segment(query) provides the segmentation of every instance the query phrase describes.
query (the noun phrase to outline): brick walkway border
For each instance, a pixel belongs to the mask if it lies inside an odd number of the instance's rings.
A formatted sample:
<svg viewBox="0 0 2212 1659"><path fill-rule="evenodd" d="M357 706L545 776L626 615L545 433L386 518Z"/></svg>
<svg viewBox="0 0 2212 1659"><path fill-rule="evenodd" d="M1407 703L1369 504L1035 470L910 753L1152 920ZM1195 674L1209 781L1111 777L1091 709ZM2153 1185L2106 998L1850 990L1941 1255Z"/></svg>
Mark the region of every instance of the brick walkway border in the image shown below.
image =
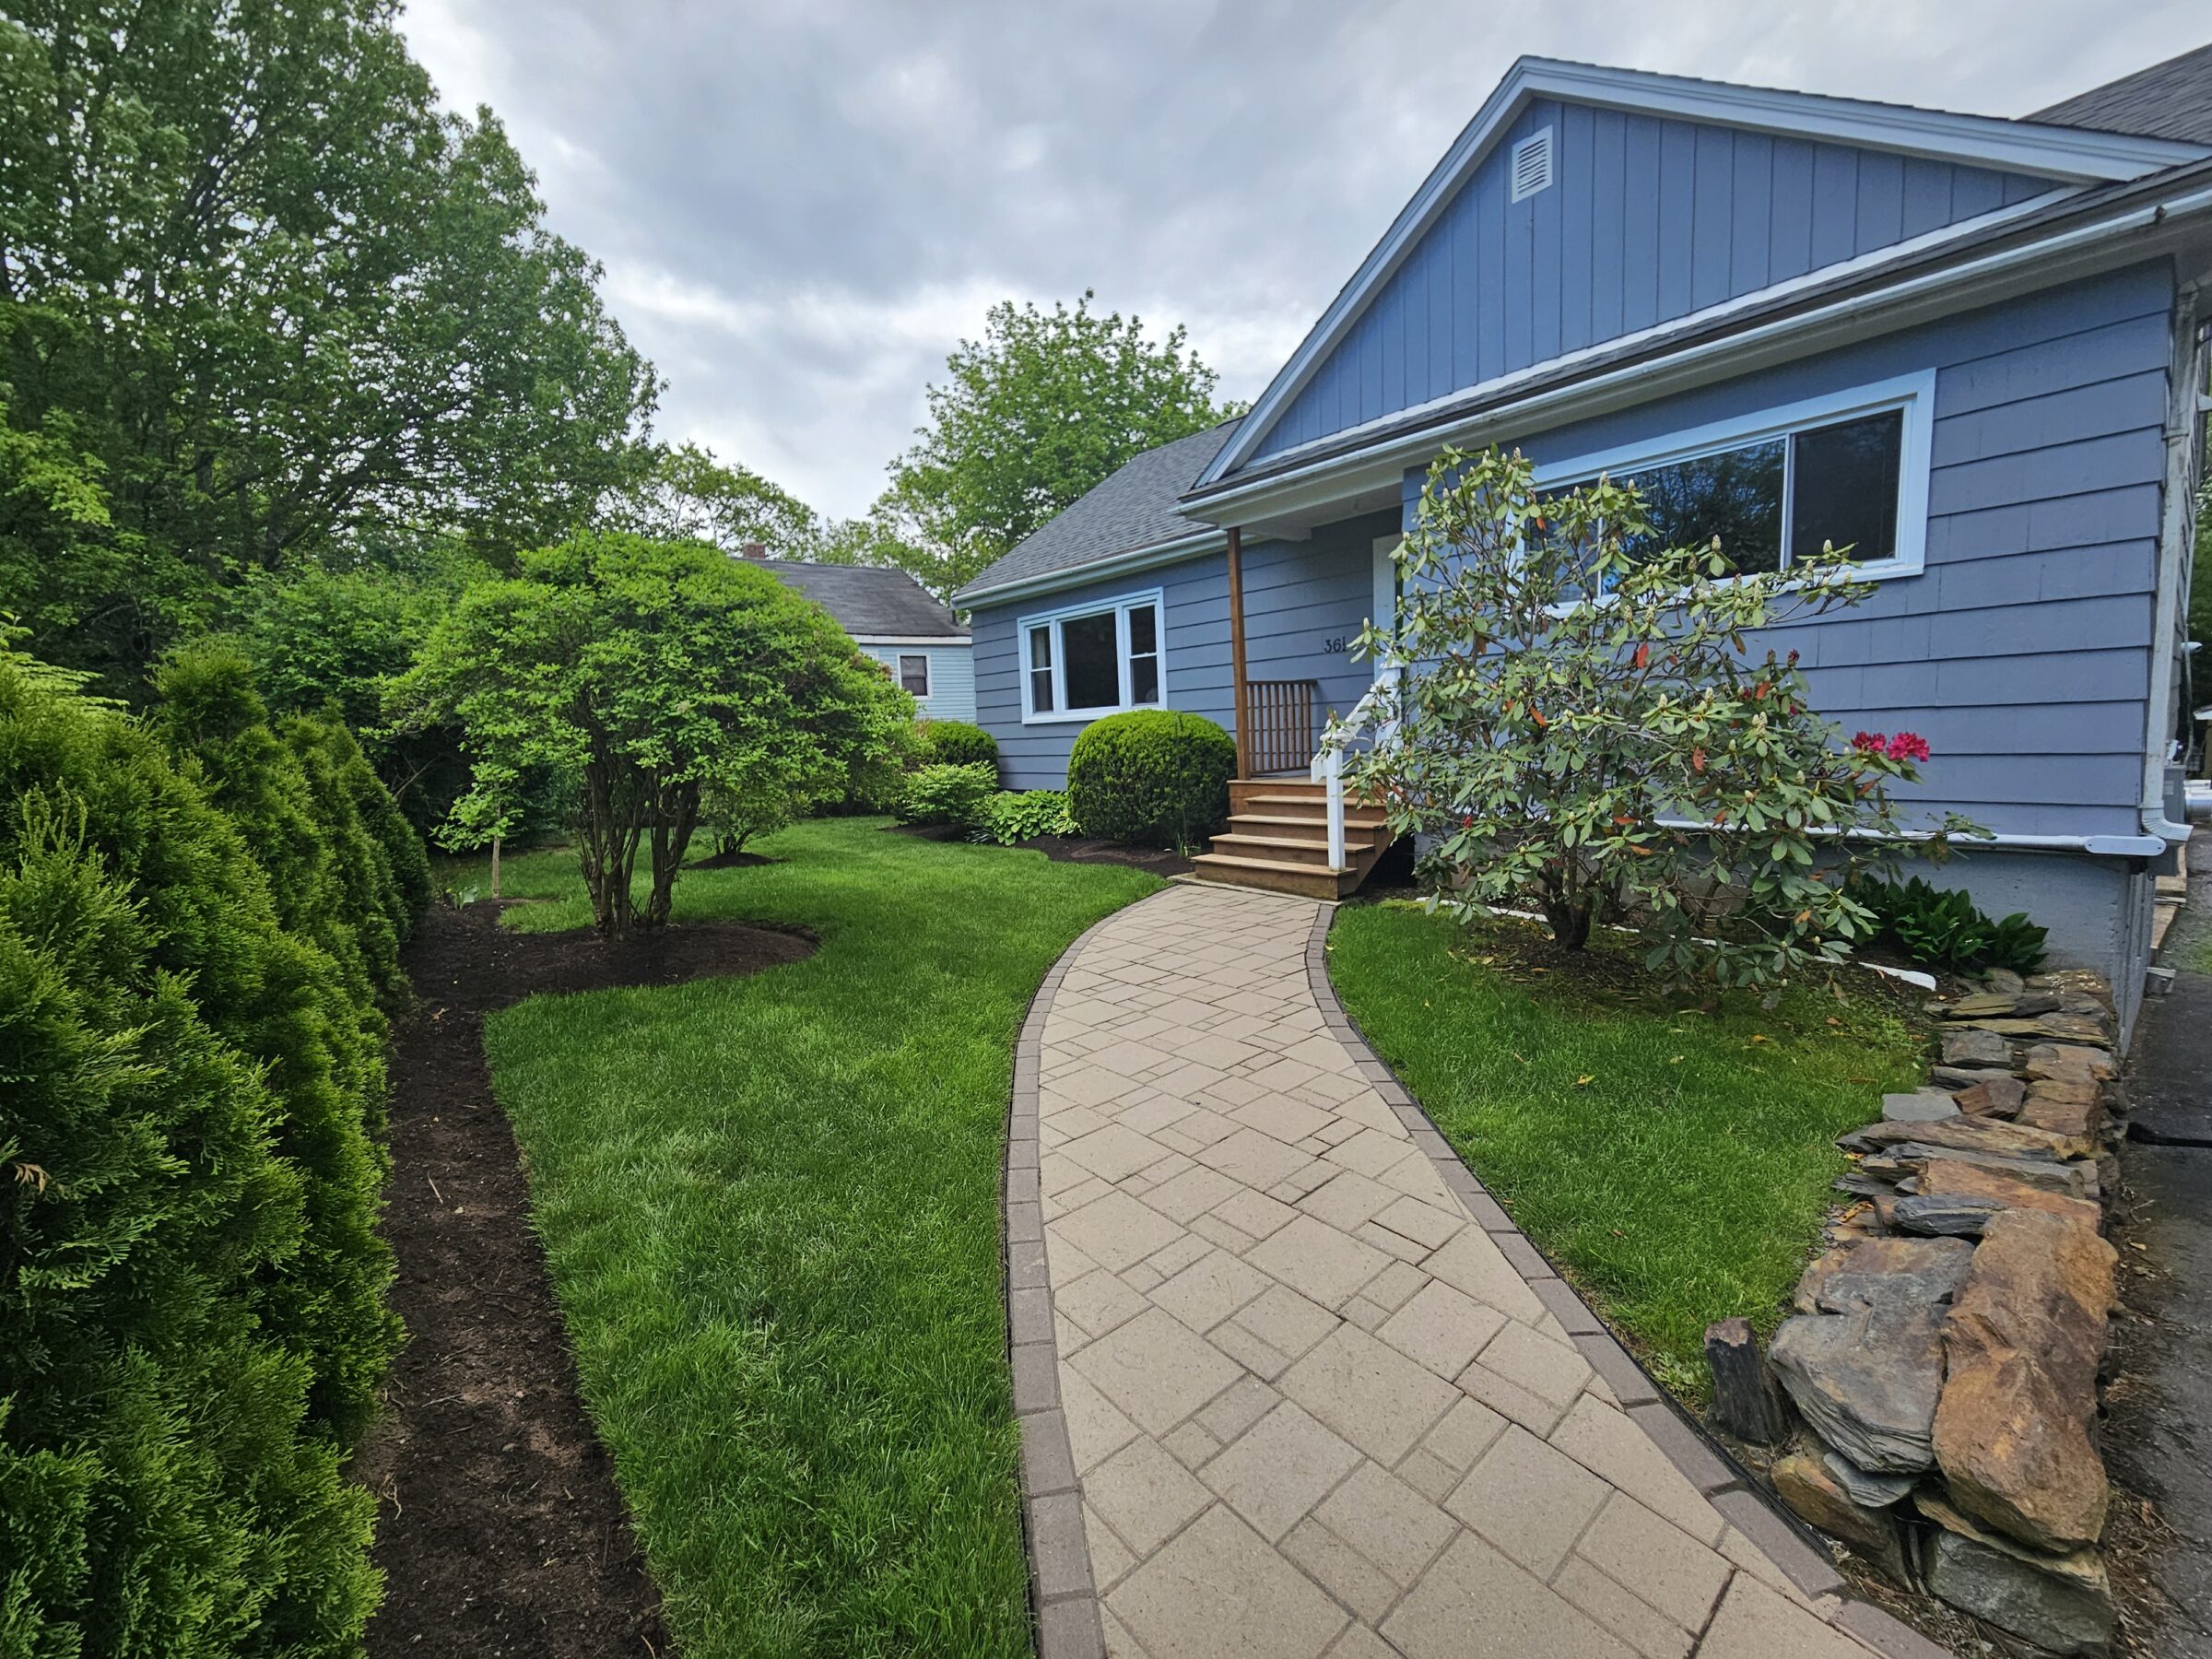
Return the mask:
<svg viewBox="0 0 2212 1659"><path fill-rule="evenodd" d="M1029 1552L1032 1606L1040 1659L1104 1659L1104 1635L1072 1446L1059 1391L1059 1366L1040 1182L1040 1090L1042 1040L1053 1000L1067 972L1093 935L1135 905L1094 924L1063 953L1038 988L1017 1041L1010 1098L1004 1188L1005 1281L1013 1402L1020 1431L1023 1521ZM1308 986L1325 1025L1480 1228L1509 1260L1636 1423L1724 1518L1764 1551L1806 1598L1841 1597L1830 1621L1890 1659L1947 1659L1943 1651L1881 1609L1853 1597L1826 1554L1765 1499L1744 1472L1683 1416L1461 1161L1395 1074L1375 1054L1340 1004L1326 971L1326 940L1337 906L1318 904L1304 955Z"/></svg>

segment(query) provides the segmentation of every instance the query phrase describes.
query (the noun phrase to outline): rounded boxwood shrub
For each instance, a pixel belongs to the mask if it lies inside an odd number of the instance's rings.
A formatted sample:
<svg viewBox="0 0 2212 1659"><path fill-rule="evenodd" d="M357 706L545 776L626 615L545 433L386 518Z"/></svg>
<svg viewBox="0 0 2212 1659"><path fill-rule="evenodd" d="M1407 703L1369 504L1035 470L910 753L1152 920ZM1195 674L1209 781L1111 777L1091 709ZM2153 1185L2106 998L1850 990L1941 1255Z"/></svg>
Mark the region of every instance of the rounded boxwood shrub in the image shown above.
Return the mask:
<svg viewBox="0 0 2212 1659"><path fill-rule="evenodd" d="M1102 718L1085 728L1074 745L1068 767L1068 811L1081 833L1115 841L1189 847L1226 815L1236 755L1234 740L1220 725L1201 716L1169 711L1136 711Z"/></svg>
<svg viewBox="0 0 2212 1659"><path fill-rule="evenodd" d="M963 765L987 763L996 770L1000 750L994 735L973 724L948 720L933 720L920 724L923 765Z"/></svg>

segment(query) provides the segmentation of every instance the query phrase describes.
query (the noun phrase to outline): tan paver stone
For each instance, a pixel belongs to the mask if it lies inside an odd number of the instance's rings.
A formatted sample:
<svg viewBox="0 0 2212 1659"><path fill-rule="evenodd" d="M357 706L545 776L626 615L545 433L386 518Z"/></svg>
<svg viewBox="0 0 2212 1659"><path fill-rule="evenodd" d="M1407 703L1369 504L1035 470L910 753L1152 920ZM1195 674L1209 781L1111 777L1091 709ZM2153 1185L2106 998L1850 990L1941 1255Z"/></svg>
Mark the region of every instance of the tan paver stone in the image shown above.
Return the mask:
<svg viewBox="0 0 2212 1659"><path fill-rule="evenodd" d="M1430 1279L1382 1326L1378 1333L1382 1339L1441 1377L1455 1379L1507 1322L1505 1316L1441 1281Z"/></svg>
<svg viewBox="0 0 2212 1659"><path fill-rule="evenodd" d="M1443 1414L1455 1397L1452 1387L1366 1333L1341 1324L1286 1373L1279 1383L1282 1392L1373 1458L1389 1465L1400 1459Z"/></svg>
<svg viewBox="0 0 2212 1659"><path fill-rule="evenodd" d="M1693 1637L1578 1556L1571 1557L1553 1580L1553 1589L1629 1644L1645 1659L1685 1659L1690 1651Z"/></svg>
<svg viewBox="0 0 2212 1659"><path fill-rule="evenodd" d="M1250 1103L1267 1098L1268 1090L1246 1077L1231 1074L1206 1091L1205 1104L1227 1113Z"/></svg>
<svg viewBox="0 0 2212 1659"><path fill-rule="evenodd" d="M1738 1572L1730 1584L1698 1651L1700 1659L1866 1659L1866 1651L1853 1639L1781 1596L1751 1576Z"/></svg>
<svg viewBox="0 0 2212 1659"><path fill-rule="evenodd" d="M1139 1098L1117 1107L1112 1122L1140 1134L1151 1135L1181 1123L1197 1110L1188 1102L1171 1096L1147 1091Z"/></svg>
<svg viewBox="0 0 2212 1659"><path fill-rule="evenodd" d="M1081 1208L1048 1223L1048 1251L1057 1240L1065 1238L1101 1265L1119 1273L1152 1255L1182 1235L1176 1224L1131 1195L1111 1190Z"/></svg>
<svg viewBox="0 0 2212 1659"><path fill-rule="evenodd" d="M1090 1064L1129 1080L1141 1079L1171 1057L1149 1043L1122 1040L1092 1052L1088 1057ZM1126 1091L1125 1081L1116 1092Z"/></svg>
<svg viewBox="0 0 2212 1659"><path fill-rule="evenodd" d="M1418 1491L1371 1462L1363 1461L1314 1511L1315 1516L1402 1587L1414 1583L1456 1530L1453 1520Z"/></svg>
<svg viewBox="0 0 2212 1659"><path fill-rule="evenodd" d="M1257 1191L1245 1188L1216 1206L1212 1213L1256 1240L1264 1240L1294 1218L1298 1213L1295 1209Z"/></svg>
<svg viewBox="0 0 2212 1659"><path fill-rule="evenodd" d="M1625 1495L1616 1491L1575 1547L1577 1553L1688 1630L1701 1629L1734 1569L1729 1562Z"/></svg>
<svg viewBox="0 0 2212 1659"><path fill-rule="evenodd" d="M1547 1310L1497 1246L1479 1228L1465 1228L1421 1264L1426 1272L1514 1319L1531 1323L1542 1317Z"/></svg>
<svg viewBox="0 0 2212 1659"><path fill-rule="evenodd" d="M1206 1332L1262 1293L1273 1283L1266 1276L1226 1252L1213 1247L1206 1254L1149 1292L1149 1299L1197 1332Z"/></svg>
<svg viewBox="0 0 2212 1659"><path fill-rule="evenodd" d="M1338 1308L1384 1266L1390 1258L1373 1247L1308 1215L1302 1214L1247 1253L1247 1260L1312 1300L1329 1308Z"/></svg>
<svg viewBox="0 0 2212 1659"><path fill-rule="evenodd" d="M1446 1511L1483 1535L1520 1565L1546 1579L1556 1570L1609 1495L1607 1487L1582 1467L1521 1429L1510 1429L1477 1463L1461 1485L1443 1501Z"/></svg>
<svg viewBox="0 0 2212 1659"><path fill-rule="evenodd" d="M1358 1171L1336 1168L1327 1181L1299 1200L1300 1208L1346 1233L1398 1201L1398 1191Z"/></svg>
<svg viewBox="0 0 2212 1659"><path fill-rule="evenodd" d="M1349 1627L1328 1652L1326 1659L1402 1659L1395 1650L1362 1625L1356 1623Z"/></svg>
<svg viewBox="0 0 2212 1659"><path fill-rule="evenodd" d="M1280 1402L1201 1470L1201 1478L1264 1537L1277 1541L1361 1460L1357 1451L1293 1402Z"/></svg>
<svg viewBox="0 0 2212 1659"><path fill-rule="evenodd" d="M1069 1361L1139 1427L1152 1435L1161 1434L1206 1404L1241 1374L1238 1365L1163 1311L1154 1308L1096 1340Z"/></svg>
<svg viewBox="0 0 2212 1659"><path fill-rule="evenodd" d="M1751 1573L1766 1585L1798 1606L1808 1606L1814 1605L1787 1577L1776 1564L1746 1535L1733 1526L1724 1529L1717 1547L1722 1554L1744 1571Z"/></svg>
<svg viewBox="0 0 2212 1659"><path fill-rule="evenodd" d="M1061 1393L1074 1464L1080 1476L1136 1437L1139 1431L1135 1424L1083 1375L1063 1360L1060 1370Z"/></svg>
<svg viewBox="0 0 2212 1659"><path fill-rule="evenodd" d="M1108 1587L1135 1565L1137 1559L1113 1533L1101 1515L1087 1502L1084 1507L1087 1544L1092 1565L1094 1581L1100 1589Z"/></svg>
<svg viewBox="0 0 2212 1659"><path fill-rule="evenodd" d="M1389 1316L1390 1311L1360 1295L1351 1298L1340 1311L1344 1318L1362 1330L1371 1333L1377 1331Z"/></svg>
<svg viewBox="0 0 2212 1659"><path fill-rule="evenodd" d="M1482 1368L1522 1387L1539 1397L1564 1407L1573 1403L1592 1370L1578 1349L1515 1323L1507 1323L1481 1351L1479 1358Z"/></svg>
<svg viewBox="0 0 2212 1659"><path fill-rule="evenodd" d="M1173 1124L1173 1134L1187 1139L1194 1149L1213 1146L1237 1133L1241 1126L1224 1114L1203 1105L1190 1105L1186 1102L1186 1115Z"/></svg>
<svg viewBox="0 0 2212 1659"><path fill-rule="evenodd" d="M1319 1659L1348 1621L1334 1602L1225 1506L1211 1508L1109 1594L1106 1604L1154 1659Z"/></svg>
<svg viewBox="0 0 2212 1659"><path fill-rule="evenodd" d="M1401 1130L1394 1135L1384 1129L1371 1127L1335 1146L1325 1155L1329 1160L1377 1179L1408 1156L1415 1155L1409 1140Z"/></svg>
<svg viewBox="0 0 2212 1659"><path fill-rule="evenodd" d="M1247 1330L1233 1318L1209 1332L1206 1339L1256 1376L1271 1383L1280 1379L1292 1362L1292 1357L1284 1354Z"/></svg>
<svg viewBox="0 0 2212 1659"><path fill-rule="evenodd" d="M1217 1253L1217 1248L1203 1239L1186 1232L1179 1232L1175 1239L1146 1259L1145 1265L1164 1279L1170 1278L1209 1255Z"/></svg>
<svg viewBox="0 0 2212 1659"><path fill-rule="evenodd" d="M1432 1501L1441 1502L1459 1482L1465 1471L1454 1469L1426 1450L1418 1447L1398 1464L1396 1472L1400 1477Z"/></svg>
<svg viewBox="0 0 2212 1659"><path fill-rule="evenodd" d="M1187 1041L1173 1045L1173 1051L1180 1058L1227 1072L1253 1059L1262 1052L1251 1044L1212 1032L1193 1032Z"/></svg>
<svg viewBox="0 0 2212 1659"><path fill-rule="evenodd" d="M1239 1312L1236 1323L1292 1359L1300 1357L1329 1333L1338 1322L1333 1313L1287 1287L1277 1285L1267 1289Z"/></svg>
<svg viewBox="0 0 2212 1659"><path fill-rule="evenodd" d="M1431 1280L1427 1274L1402 1262L1389 1265L1362 1288L1361 1295L1394 1312Z"/></svg>
<svg viewBox="0 0 2212 1659"><path fill-rule="evenodd" d="M1202 1425L1198 1418L1193 1418L1161 1438L1160 1443L1186 1468L1196 1469L1220 1451L1223 1441Z"/></svg>
<svg viewBox="0 0 2212 1659"><path fill-rule="evenodd" d="M1657 1445L1624 1412L1584 1394L1549 1436L1550 1442L1701 1543L1712 1546L1721 1537L1725 1523Z"/></svg>
<svg viewBox="0 0 2212 1659"><path fill-rule="evenodd" d="M1411 1197L1401 1197L1371 1218L1382 1227L1433 1250L1441 1246L1467 1222L1464 1213L1453 1213Z"/></svg>
<svg viewBox="0 0 2212 1659"><path fill-rule="evenodd" d="M1411 1659L1636 1659L1629 1647L1480 1539L1463 1531L1384 1622L1380 1632Z"/></svg>
<svg viewBox="0 0 2212 1659"><path fill-rule="evenodd" d="M1075 1185L1041 1196L1041 1212L1046 1220L1052 1221L1082 1207L1112 1190L1111 1183L1094 1175Z"/></svg>
<svg viewBox="0 0 2212 1659"><path fill-rule="evenodd" d="M1154 1076L1150 1080L1161 1091L1194 1100L1220 1081L1224 1074L1217 1068L1184 1061L1171 1069Z"/></svg>
<svg viewBox="0 0 2212 1659"><path fill-rule="evenodd" d="M1257 1130L1246 1126L1194 1156L1202 1163L1251 1187L1265 1191L1311 1161L1308 1155L1288 1145Z"/></svg>
<svg viewBox="0 0 2212 1659"><path fill-rule="evenodd" d="M1281 1395L1255 1377L1246 1377L1240 1380L1200 1412L1196 1420L1223 1443L1235 1439L1276 1405Z"/></svg>
<svg viewBox="0 0 2212 1659"><path fill-rule="evenodd" d="M1508 1428L1508 1418L1477 1401L1464 1397L1457 1401L1423 1440L1424 1450L1453 1472L1453 1484L1464 1476Z"/></svg>
<svg viewBox="0 0 2212 1659"><path fill-rule="evenodd" d="M1041 1088L1041 1119L1047 1120L1065 1113L1054 1108L1076 1109L1095 1108L1122 1096L1132 1088L1132 1078L1096 1065L1096 1056L1086 1056L1081 1066L1055 1076ZM1087 1132L1095 1123L1076 1133Z"/></svg>
<svg viewBox="0 0 2212 1659"><path fill-rule="evenodd" d="M1300 1521L1281 1541L1281 1550L1369 1626L1379 1623L1399 1594L1399 1587L1328 1528L1310 1518ZM1341 1641L1331 1653L1344 1652Z"/></svg>
<svg viewBox="0 0 2212 1659"><path fill-rule="evenodd" d="M1288 1143L1303 1140L1334 1124L1335 1118L1328 1111L1293 1100L1286 1095L1266 1093L1245 1104L1233 1108L1230 1113L1239 1124Z"/></svg>
<svg viewBox="0 0 2212 1659"><path fill-rule="evenodd" d="M1253 1236L1231 1225L1216 1214L1207 1214L1194 1218L1188 1225L1192 1233L1233 1253L1241 1254L1257 1241Z"/></svg>
<svg viewBox="0 0 2212 1659"><path fill-rule="evenodd" d="M1157 1441L1141 1436L1086 1474L1082 1481L1086 1501L1107 1520L1116 1535L1141 1559L1148 1556L1213 1500L1210 1492Z"/></svg>
<svg viewBox="0 0 2212 1659"><path fill-rule="evenodd" d="M1355 1231L1356 1237L1388 1254L1407 1262L1418 1262L1430 1252L1428 1247L1381 1226L1378 1222L1370 1221L1361 1224Z"/></svg>
<svg viewBox="0 0 2212 1659"><path fill-rule="evenodd" d="M1565 1414L1566 1407L1524 1390L1518 1384L1488 1371L1478 1361L1461 1373L1457 1381L1458 1386L1474 1399L1513 1420L1540 1438L1548 1436Z"/></svg>
<svg viewBox="0 0 2212 1659"><path fill-rule="evenodd" d="M1171 1151L1143 1135L1117 1122L1110 1124L1089 1135L1065 1144L1061 1153L1109 1182L1117 1182L1163 1159Z"/></svg>

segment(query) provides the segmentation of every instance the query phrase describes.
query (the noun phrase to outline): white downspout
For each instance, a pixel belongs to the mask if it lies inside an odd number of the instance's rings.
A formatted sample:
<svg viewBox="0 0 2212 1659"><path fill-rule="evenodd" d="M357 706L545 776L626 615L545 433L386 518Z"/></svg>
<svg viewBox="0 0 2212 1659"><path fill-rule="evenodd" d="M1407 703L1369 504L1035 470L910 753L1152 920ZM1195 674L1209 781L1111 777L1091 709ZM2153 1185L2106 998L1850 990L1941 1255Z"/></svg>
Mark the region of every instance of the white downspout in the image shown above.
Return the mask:
<svg viewBox="0 0 2212 1659"><path fill-rule="evenodd" d="M2206 367L2198 336L2197 288L2193 281L2180 288L2172 315L2173 342L2165 440L2167 460L2146 725L2140 816L2145 832L2172 845L2187 841L2191 826L2171 820L2166 814L2166 757L2173 736L2178 668L2183 643L2183 613L2189 565L2197 439L2204 418L2200 402Z"/></svg>

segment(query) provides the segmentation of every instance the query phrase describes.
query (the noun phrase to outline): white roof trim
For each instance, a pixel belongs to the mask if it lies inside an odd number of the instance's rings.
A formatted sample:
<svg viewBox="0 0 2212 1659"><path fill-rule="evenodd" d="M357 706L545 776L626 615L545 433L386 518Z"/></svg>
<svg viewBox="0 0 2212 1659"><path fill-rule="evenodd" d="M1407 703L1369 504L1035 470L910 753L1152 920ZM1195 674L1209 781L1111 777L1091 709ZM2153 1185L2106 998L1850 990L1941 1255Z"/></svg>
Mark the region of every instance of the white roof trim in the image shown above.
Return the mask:
<svg viewBox="0 0 2212 1659"><path fill-rule="evenodd" d="M952 596L963 609L994 606L1024 597L1180 561L1226 547L1226 534L1222 530L1200 527L1196 533L1089 561L998 582L987 587L964 587Z"/></svg>
<svg viewBox="0 0 2212 1659"><path fill-rule="evenodd" d="M1992 117L1966 115L1524 56L1508 72L1194 486L1202 489L1243 464L1526 102L1542 96L2023 172L2079 183L2130 180L2205 157L2206 147Z"/></svg>
<svg viewBox="0 0 2212 1659"><path fill-rule="evenodd" d="M926 636L870 634L855 633L851 635L855 643L863 645L900 646L965 647L971 645L971 636L965 634L934 635Z"/></svg>

